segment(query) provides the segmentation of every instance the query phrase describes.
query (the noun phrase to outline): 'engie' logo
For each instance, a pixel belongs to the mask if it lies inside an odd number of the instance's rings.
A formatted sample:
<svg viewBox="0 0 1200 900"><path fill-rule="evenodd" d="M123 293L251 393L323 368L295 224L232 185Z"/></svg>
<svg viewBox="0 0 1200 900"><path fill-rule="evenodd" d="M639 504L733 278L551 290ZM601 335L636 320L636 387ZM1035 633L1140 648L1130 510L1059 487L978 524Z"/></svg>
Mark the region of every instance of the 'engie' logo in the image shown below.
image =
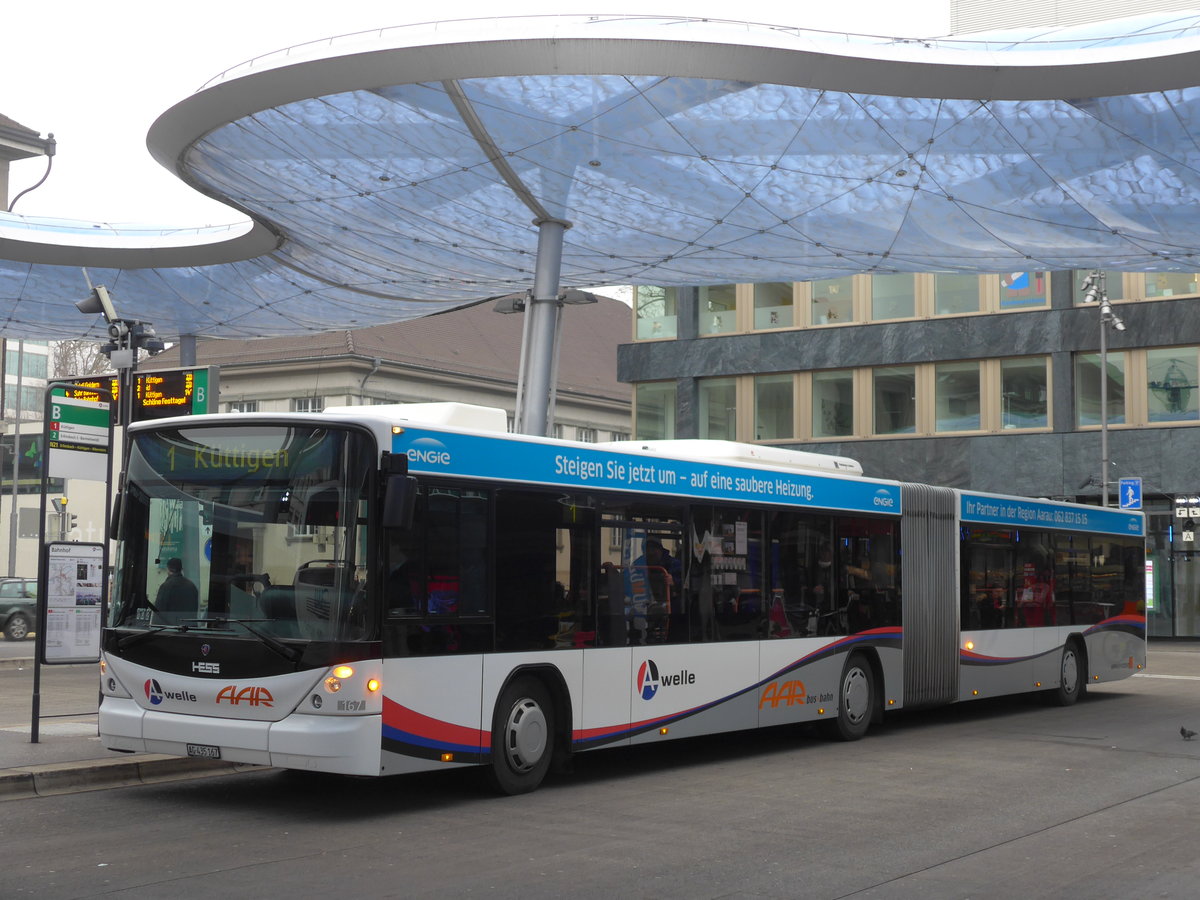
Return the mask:
<svg viewBox="0 0 1200 900"><path fill-rule="evenodd" d="M696 680L695 674L683 669L678 673L661 677L655 663L651 660L645 660L639 668L636 683L636 691L643 700L649 700L653 698L661 687L689 685L694 684Z"/></svg>
<svg viewBox="0 0 1200 900"><path fill-rule="evenodd" d="M451 461L451 455L444 445L432 438L420 438L413 442L412 446L407 450L407 457L411 463L422 465L448 466Z"/></svg>

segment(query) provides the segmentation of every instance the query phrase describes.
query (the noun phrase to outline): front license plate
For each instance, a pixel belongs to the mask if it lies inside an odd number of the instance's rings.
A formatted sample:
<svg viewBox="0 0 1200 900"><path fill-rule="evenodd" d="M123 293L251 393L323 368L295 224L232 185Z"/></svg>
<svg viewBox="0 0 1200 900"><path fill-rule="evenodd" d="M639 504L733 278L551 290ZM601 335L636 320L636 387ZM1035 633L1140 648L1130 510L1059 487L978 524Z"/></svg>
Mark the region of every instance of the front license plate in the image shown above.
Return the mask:
<svg viewBox="0 0 1200 900"><path fill-rule="evenodd" d="M219 746L192 744L187 745L187 756L192 757L215 759L221 759L221 754Z"/></svg>

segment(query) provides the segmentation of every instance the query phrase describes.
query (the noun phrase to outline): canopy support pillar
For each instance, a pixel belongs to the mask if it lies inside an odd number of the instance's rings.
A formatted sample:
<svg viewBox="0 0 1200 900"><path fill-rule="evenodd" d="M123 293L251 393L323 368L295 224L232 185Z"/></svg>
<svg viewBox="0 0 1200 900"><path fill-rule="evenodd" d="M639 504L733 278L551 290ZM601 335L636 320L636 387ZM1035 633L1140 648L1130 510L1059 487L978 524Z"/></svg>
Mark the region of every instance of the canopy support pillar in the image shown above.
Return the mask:
<svg viewBox="0 0 1200 900"><path fill-rule="evenodd" d="M525 311L525 324L520 362L515 429L519 433L546 437L552 423L557 375L562 303L559 292L564 234L570 224L550 217L536 221L539 231L533 291Z"/></svg>

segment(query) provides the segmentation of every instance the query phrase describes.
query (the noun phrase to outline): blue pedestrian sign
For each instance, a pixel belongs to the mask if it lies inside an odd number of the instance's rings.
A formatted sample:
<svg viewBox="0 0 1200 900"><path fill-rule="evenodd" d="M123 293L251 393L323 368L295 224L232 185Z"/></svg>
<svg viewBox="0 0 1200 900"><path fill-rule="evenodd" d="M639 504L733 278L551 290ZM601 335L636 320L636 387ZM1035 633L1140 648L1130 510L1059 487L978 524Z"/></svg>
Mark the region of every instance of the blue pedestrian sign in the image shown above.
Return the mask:
<svg viewBox="0 0 1200 900"><path fill-rule="evenodd" d="M1120 478L1119 483L1119 505L1121 509L1142 510L1142 478Z"/></svg>

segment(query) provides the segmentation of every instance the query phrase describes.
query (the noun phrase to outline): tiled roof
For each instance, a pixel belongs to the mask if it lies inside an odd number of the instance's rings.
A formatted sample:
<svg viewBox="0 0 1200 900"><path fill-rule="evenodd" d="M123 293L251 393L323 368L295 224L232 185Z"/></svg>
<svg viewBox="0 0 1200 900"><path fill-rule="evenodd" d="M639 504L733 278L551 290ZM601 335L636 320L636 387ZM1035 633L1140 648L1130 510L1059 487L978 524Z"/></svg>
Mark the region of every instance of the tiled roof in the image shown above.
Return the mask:
<svg viewBox="0 0 1200 900"><path fill-rule="evenodd" d="M401 323L303 336L267 338L258 340L202 340L197 343L197 364L234 368L240 364L260 364L293 360L352 356L516 383L524 316L495 313L492 301L470 307ZM627 400L630 388L616 379L616 345L630 340L631 308L619 301L605 298L595 304L569 306L564 309L558 388ZM178 350L174 348L155 358L153 365L162 369L178 365Z"/></svg>

